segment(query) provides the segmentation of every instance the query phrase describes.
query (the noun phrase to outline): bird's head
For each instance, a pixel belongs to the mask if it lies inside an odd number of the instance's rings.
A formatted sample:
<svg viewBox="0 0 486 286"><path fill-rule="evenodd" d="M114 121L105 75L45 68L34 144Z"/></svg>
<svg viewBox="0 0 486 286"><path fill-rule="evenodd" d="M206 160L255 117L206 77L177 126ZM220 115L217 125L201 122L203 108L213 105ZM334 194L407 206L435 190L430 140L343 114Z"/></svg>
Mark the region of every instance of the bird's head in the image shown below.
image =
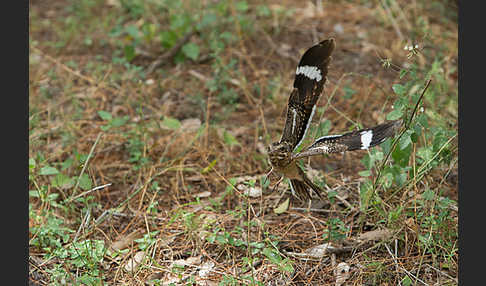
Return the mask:
<svg viewBox="0 0 486 286"><path fill-rule="evenodd" d="M288 142L284 141L282 142L275 142L271 144L267 147L267 151L271 165L274 167L278 168L282 168L286 166L291 163L292 145Z"/></svg>

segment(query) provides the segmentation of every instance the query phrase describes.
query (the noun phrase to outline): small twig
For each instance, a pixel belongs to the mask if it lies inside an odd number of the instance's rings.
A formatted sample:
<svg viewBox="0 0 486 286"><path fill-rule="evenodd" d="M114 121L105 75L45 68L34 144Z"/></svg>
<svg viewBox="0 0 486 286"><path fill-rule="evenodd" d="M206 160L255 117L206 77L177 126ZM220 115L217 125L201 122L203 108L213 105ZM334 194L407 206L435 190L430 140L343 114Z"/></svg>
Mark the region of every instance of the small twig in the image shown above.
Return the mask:
<svg viewBox="0 0 486 286"><path fill-rule="evenodd" d="M308 211L318 212L331 213L336 211L333 210L323 209L307 208L291 207L290 210L299 211L309 212Z"/></svg>
<svg viewBox="0 0 486 286"><path fill-rule="evenodd" d="M72 197L65 202L68 203L69 203L74 200L87 194L100 189L107 187L112 185L112 183L109 183L104 185L98 186L90 190L84 192L74 197Z"/></svg>
<svg viewBox="0 0 486 286"><path fill-rule="evenodd" d="M355 207L345 199L340 196L337 194L335 194L335 197L339 200L345 205L353 211L355 210ZM334 190L330 188L328 188L330 187L326 185L327 193L330 193L328 192Z"/></svg>
<svg viewBox="0 0 486 286"><path fill-rule="evenodd" d="M168 60L172 58L177 54L184 44L186 44L190 39L196 32L195 30L192 30L189 32L183 37L169 50L163 54L161 55L153 62L152 63L147 70L147 74L149 74L153 72L156 68L163 64L163 62Z"/></svg>
<svg viewBox="0 0 486 286"><path fill-rule="evenodd" d="M448 277L450 279L456 282L457 283L458 283L458 279L449 275L448 274L444 272L439 269L436 268L429 264L426 264L426 266L427 266L441 274Z"/></svg>
<svg viewBox="0 0 486 286"><path fill-rule="evenodd" d="M398 264L398 262L396 258L391 251L387 244L385 242L385 247L392 258L395 264L395 266L404 272L408 275L415 279L415 280L420 282L424 285L428 285L428 284L414 275L404 268Z"/></svg>
<svg viewBox="0 0 486 286"><path fill-rule="evenodd" d="M328 258L330 257L317 258L313 257L308 254L304 253L290 252L282 250L283 253L294 258L305 261L312 261L321 262L325 262L330 259Z"/></svg>
<svg viewBox="0 0 486 286"><path fill-rule="evenodd" d="M89 207L86 214L81 222L79 227L77 231L73 240L73 243L76 242L80 233L81 229L85 228L85 227L88 223L89 220L91 216L91 208Z"/></svg>
<svg viewBox="0 0 486 286"><path fill-rule="evenodd" d="M99 133L92 147L84 164L80 174L78 177L76 184L71 195L72 196L74 195L79 185L81 176L83 175L86 168L91 157L98 142L102 134L103 133Z"/></svg>
<svg viewBox="0 0 486 286"><path fill-rule="evenodd" d="M423 97L431 82L431 80L430 78L427 82L425 87L416 103L416 104L408 122L406 126L406 129L408 129L411 123L413 118L416 113L418 107Z"/></svg>

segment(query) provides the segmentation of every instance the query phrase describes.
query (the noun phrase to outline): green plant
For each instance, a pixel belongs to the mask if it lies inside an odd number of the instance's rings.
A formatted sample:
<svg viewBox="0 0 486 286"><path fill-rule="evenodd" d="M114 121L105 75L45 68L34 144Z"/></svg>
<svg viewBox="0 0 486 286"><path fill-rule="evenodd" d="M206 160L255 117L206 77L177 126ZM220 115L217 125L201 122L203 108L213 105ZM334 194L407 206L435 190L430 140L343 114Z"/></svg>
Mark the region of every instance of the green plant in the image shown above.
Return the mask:
<svg viewBox="0 0 486 286"><path fill-rule="evenodd" d="M429 69L421 70L413 63L409 69L401 69L400 76L403 82L392 85L395 96L392 110L386 116L387 120L403 119L403 127L394 140L388 140L376 148L371 150L363 157L362 162L366 169L358 173L366 179L360 186L361 210L370 214L374 211L381 217L380 221L393 228L400 228L404 221L410 218L420 225L419 241L417 245L421 253L427 253L446 261L457 255L457 227L453 227L456 223L451 215L451 207L456 203L450 199L444 199L439 196L440 189L430 190L428 181L435 176L433 170L449 168L457 163L455 140L457 136L457 130L445 121L437 109L427 108L427 103L433 103L442 106L456 105L457 91L451 90L444 78L448 75L437 67L438 62L434 61ZM403 201L404 193L414 192L418 190L421 196L415 200L407 200ZM445 100L437 101L436 95L448 91L452 93L452 98ZM424 86L423 79L424 75L436 81L428 81ZM445 178L436 178L435 180L443 181Z"/></svg>
<svg viewBox="0 0 486 286"><path fill-rule="evenodd" d="M327 224L327 228L322 235L324 240L330 242L340 241L346 238L346 234L349 230L349 229L345 224L345 223L338 218L331 218L325 223Z"/></svg>
<svg viewBox="0 0 486 286"><path fill-rule="evenodd" d="M155 244L157 240L156 236L160 231L156 230L158 231L154 231L144 234L142 238L136 239L135 238L134 242L138 243L138 248L143 251L145 251L155 245Z"/></svg>

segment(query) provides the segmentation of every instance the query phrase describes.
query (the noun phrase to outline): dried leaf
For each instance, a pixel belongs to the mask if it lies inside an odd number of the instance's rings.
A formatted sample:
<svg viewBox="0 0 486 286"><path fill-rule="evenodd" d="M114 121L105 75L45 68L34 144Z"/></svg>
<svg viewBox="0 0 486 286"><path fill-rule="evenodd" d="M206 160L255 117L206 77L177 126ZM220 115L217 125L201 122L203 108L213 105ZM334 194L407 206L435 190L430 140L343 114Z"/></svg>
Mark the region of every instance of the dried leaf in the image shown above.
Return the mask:
<svg viewBox="0 0 486 286"><path fill-rule="evenodd" d="M133 241L134 240L140 236L141 232L140 230L136 230L131 233L114 242L113 243L110 247L111 250L114 251L118 251L127 248Z"/></svg>
<svg viewBox="0 0 486 286"><path fill-rule="evenodd" d="M199 272L199 277L206 277L210 273L213 268L215 264L210 260L201 265Z"/></svg>
<svg viewBox="0 0 486 286"><path fill-rule="evenodd" d="M392 235L392 231L391 231L387 229L376 229L378 230L374 230L363 233L358 236L358 239L365 241L373 241L384 240L388 238Z"/></svg>
<svg viewBox="0 0 486 286"><path fill-rule="evenodd" d="M332 243L323 243L325 244L318 245L308 249L304 252L309 256L315 258L321 258L328 254L330 249L333 248L335 248L330 244Z"/></svg>
<svg viewBox="0 0 486 286"><path fill-rule="evenodd" d="M242 191L244 195L255 198L256 197L260 197L262 194L262 189L259 187L253 187L243 184L239 184L237 187L238 190Z"/></svg>
<svg viewBox="0 0 486 286"><path fill-rule="evenodd" d="M274 208L274 212L277 214L279 214L283 213L288 210L289 204L289 198L287 198L284 202L279 205L278 207Z"/></svg>
<svg viewBox="0 0 486 286"><path fill-rule="evenodd" d="M201 255L198 256L192 257L185 259L183 259L177 260L172 263L172 267L176 265L183 266L199 265L201 262Z"/></svg>
<svg viewBox="0 0 486 286"><path fill-rule="evenodd" d="M348 279L350 275L349 270L350 270L350 266L346 263L344 262L342 262L338 264L335 271L336 275L336 279L335 284L336 286L340 286L344 284L344 282Z"/></svg>
<svg viewBox="0 0 486 286"><path fill-rule="evenodd" d="M121 5L119 0L107 0L106 3L109 6L120 7Z"/></svg>
<svg viewBox="0 0 486 286"><path fill-rule="evenodd" d="M181 130L184 132L193 132L197 131L200 128L201 124L201 120L198 118L190 118L182 120L181 125Z"/></svg>
<svg viewBox="0 0 486 286"><path fill-rule="evenodd" d="M201 192L197 194L195 194L195 197L203 198L211 196L211 192L209 191L203 191L205 192Z"/></svg>
<svg viewBox="0 0 486 286"><path fill-rule="evenodd" d="M132 272L138 267L145 257L145 255L146 255L144 251L138 251L134 256L134 257L128 260L127 261L124 268L127 272Z"/></svg>
<svg viewBox="0 0 486 286"><path fill-rule="evenodd" d="M257 142L256 147L258 152L262 154L266 154L267 152L267 151L263 143L261 142Z"/></svg>

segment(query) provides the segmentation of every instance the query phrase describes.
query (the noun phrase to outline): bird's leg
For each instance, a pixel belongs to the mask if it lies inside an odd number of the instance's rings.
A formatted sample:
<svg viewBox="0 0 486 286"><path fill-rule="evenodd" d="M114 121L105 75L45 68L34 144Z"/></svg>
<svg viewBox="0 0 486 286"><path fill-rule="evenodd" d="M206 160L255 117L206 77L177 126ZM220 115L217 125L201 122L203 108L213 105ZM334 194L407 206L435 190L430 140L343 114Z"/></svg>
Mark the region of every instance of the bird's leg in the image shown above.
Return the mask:
<svg viewBox="0 0 486 286"><path fill-rule="evenodd" d="M272 192L274 192L282 181L283 181L284 177L283 175L277 182L272 189Z"/></svg>
<svg viewBox="0 0 486 286"><path fill-rule="evenodd" d="M267 181L268 179L268 178L273 171L273 166L272 166L270 171L267 173L263 182L264 185Z"/></svg>

